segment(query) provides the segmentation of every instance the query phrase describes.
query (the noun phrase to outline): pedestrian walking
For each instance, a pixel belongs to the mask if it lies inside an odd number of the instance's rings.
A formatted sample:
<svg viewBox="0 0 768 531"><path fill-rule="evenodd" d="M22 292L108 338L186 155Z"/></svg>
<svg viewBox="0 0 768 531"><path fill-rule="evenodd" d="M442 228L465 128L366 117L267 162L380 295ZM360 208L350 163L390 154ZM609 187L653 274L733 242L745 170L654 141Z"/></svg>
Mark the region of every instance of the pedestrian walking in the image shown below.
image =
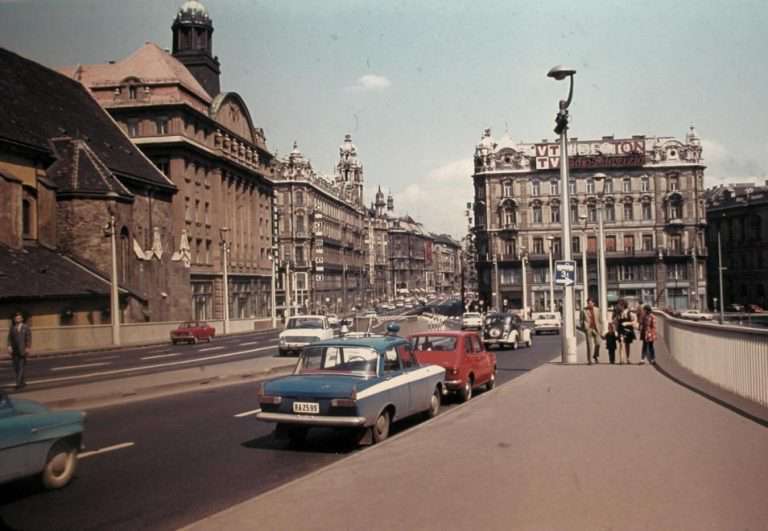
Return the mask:
<svg viewBox="0 0 768 531"><path fill-rule="evenodd" d="M636 338L635 329L635 322L633 315L625 301L621 300L617 305L619 310L617 321L617 332L623 346L623 349L627 364L631 364L630 353L631 355L631 345Z"/></svg>
<svg viewBox="0 0 768 531"><path fill-rule="evenodd" d="M615 331L613 323L608 323L608 330L605 335L606 347L608 351L609 359L610 364L615 364L615 355L618 342L618 338Z"/></svg>
<svg viewBox="0 0 768 531"><path fill-rule="evenodd" d="M643 314L641 328L641 338L643 341L643 357L648 359L649 363L654 364L656 363L654 342L656 341L657 335L656 319L652 312L650 305L645 305L643 309Z"/></svg>
<svg viewBox="0 0 768 531"><path fill-rule="evenodd" d="M14 370L16 374L16 389L19 390L25 387L24 371L26 362L26 358L29 353L31 346L31 331L28 325L24 321L22 314L18 312L14 314L13 322L8 334L8 351L12 359Z"/></svg>
<svg viewBox="0 0 768 531"><path fill-rule="evenodd" d="M599 309L594 303L593 299L589 298L587 302L587 306L582 315L582 323L585 330L587 350L587 358L588 364L592 364L593 359L595 363L599 363L599 352L602 335L603 325Z"/></svg>

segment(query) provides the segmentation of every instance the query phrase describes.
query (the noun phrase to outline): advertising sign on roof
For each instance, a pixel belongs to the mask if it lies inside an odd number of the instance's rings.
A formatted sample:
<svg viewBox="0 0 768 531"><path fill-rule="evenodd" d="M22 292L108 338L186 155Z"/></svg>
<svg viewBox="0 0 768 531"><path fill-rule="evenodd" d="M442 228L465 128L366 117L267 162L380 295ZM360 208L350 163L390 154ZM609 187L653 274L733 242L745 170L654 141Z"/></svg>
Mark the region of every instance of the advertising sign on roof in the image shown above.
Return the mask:
<svg viewBox="0 0 768 531"><path fill-rule="evenodd" d="M600 168L633 167L642 166L645 161L645 138L617 139L608 138L598 141L584 141L568 142L569 167L575 169ZM540 170L553 170L559 168L560 160L560 145L556 143L543 143L535 145L535 169Z"/></svg>

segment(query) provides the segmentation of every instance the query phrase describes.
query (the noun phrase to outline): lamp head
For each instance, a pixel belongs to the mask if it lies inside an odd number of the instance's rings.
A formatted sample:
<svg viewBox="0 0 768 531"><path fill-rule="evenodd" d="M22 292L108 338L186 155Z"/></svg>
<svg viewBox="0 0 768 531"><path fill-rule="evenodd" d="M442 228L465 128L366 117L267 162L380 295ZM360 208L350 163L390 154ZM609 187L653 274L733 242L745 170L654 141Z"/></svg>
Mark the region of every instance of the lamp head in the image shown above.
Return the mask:
<svg viewBox="0 0 768 531"><path fill-rule="evenodd" d="M567 77L572 76L576 73L576 69L571 69L561 65L557 65L550 69L550 70L547 74L547 76L559 81L563 80Z"/></svg>
<svg viewBox="0 0 768 531"><path fill-rule="evenodd" d="M607 175L601 172L600 172L593 175L593 180L597 181L601 181L607 178Z"/></svg>
<svg viewBox="0 0 768 531"><path fill-rule="evenodd" d="M579 221L584 222L586 222L588 218L586 217L588 216L581 214L583 215L579 215Z"/></svg>

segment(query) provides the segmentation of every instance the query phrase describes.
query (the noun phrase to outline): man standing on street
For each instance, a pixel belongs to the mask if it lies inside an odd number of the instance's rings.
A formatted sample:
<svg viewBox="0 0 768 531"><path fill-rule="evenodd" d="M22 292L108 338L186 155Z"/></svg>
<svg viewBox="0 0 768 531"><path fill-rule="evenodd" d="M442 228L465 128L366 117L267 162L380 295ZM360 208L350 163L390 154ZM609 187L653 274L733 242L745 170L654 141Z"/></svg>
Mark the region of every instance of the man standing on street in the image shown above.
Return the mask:
<svg viewBox="0 0 768 531"><path fill-rule="evenodd" d="M595 363L599 363L599 352L603 326L599 309L594 303L593 299L588 298L587 306L583 314L583 324L585 329L587 352L587 361L591 366L593 358Z"/></svg>
<svg viewBox="0 0 768 531"><path fill-rule="evenodd" d="M16 374L16 390L22 389L26 385L24 381L24 369L27 355L31 346L31 331L28 325L23 322L23 317L21 313L17 312L14 316L13 323L9 331L8 338L8 351L12 358L14 370Z"/></svg>

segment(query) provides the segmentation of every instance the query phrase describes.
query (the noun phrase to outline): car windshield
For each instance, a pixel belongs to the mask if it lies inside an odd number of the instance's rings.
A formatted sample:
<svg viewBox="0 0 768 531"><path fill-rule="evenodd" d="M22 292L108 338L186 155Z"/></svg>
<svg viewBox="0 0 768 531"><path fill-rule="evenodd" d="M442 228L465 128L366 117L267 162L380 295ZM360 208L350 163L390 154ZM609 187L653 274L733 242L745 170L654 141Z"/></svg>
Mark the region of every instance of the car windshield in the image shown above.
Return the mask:
<svg viewBox="0 0 768 531"><path fill-rule="evenodd" d="M322 372L352 372L370 376L376 375L379 355L377 351L369 347L351 346L317 346L308 347L303 350L296 367L295 374L308 374Z"/></svg>
<svg viewBox="0 0 768 531"><path fill-rule="evenodd" d="M323 322L321 318L298 317L296 318L290 318L286 327L286 329L323 329Z"/></svg>
<svg viewBox="0 0 768 531"><path fill-rule="evenodd" d="M556 320L557 318L556 314L539 314L537 315L536 315L535 319L544 320Z"/></svg>
<svg viewBox="0 0 768 531"><path fill-rule="evenodd" d="M505 320L507 316L501 315L489 315L488 317L487 315L485 320L487 325L492 326L498 324L504 324Z"/></svg>
<svg viewBox="0 0 768 531"><path fill-rule="evenodd" d="M438 335L424 335L414 337L412 341L414 349L420 351L454 351L456 348L456 338L452 336Z"/></svg>
<svg viewBox="0 0 768 531"><path fill-rule="evenodd" d="M465 319L470 318L479 318L481 314L477 313L465 313L464 316Z"/></svg>

